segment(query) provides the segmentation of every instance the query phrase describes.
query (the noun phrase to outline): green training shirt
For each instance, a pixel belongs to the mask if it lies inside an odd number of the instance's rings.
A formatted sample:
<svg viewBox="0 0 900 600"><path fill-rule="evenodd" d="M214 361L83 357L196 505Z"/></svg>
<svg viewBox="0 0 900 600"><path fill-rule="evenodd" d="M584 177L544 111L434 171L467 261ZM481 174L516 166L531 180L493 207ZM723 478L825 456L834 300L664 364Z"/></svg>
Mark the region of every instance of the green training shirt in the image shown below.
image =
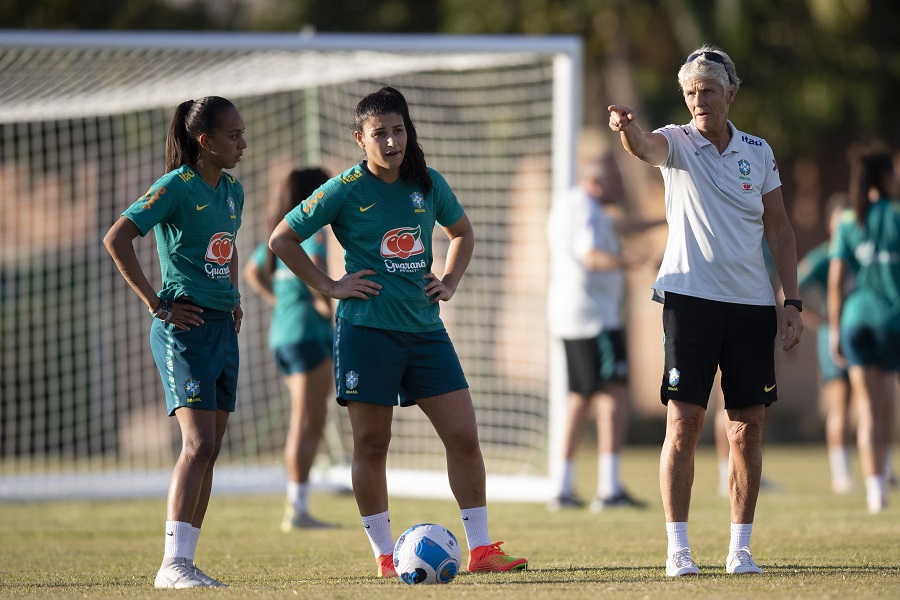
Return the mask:
<svg viewBox="0 0 900 600"><path fill-rule="evenodd" d="M842 214L832 251L832 256L844 260L855 275L854 289L846 299L841 316L842 325L865 325L900 331L900 200L880 199L869 207L865 228L857 225L855 213L849 209Z"/></svg>
<svg viewBox="0 0 900 600"><path fill-rule="evenodd" d="M161 299L174 300L183 296L190 297L197 305L223 311L232 311L240 300L239 292L231 281L230 265L237 233L240 226L244 198L242 186L235 177L223 172L216 187L212 188L191 168L185 165L164 175L151 186L149 190L121 214L134 222L144 237L153 228L156 238L162 278L162 287L158 294Z"/></svg>
<svg viewBox="0 0 900 600"><path fill-rule="evenodd" d="M464 210L444 178L436 171L429 168L434 187L426 198L418 187L402 179L390 184L383 182L369 172L363 162L328 181L286 216L286 221L301 238L306 239L330 222L335 236L344 249L345 270L350 274L364 269L374 269L378 274L369 277L383 286L378 295L365 300L353 298L338 301L337 316L357 325L407 332L427 332L443 329L438 303L433 304L424 289L427 282L424 276L432 267L432 235L435 224L450 226L464 216Z"/></svg>
<svg viewBox="0 0 900 600"><path fill-rule="evenodd" d="M313 305L313 296L308 286L293 273L277 256L272 284L272 292L276 299L269 330L269 345L272 349L285 345L310 341L331 340L333 334L331 322L320 314ZM321 230L310 238L303 241L302 246L311 257L318 257L323 261L327 260L325 237L325 232ZM264 269L268 253L267 244L259 244L251 259L258 269Z"/></svg>

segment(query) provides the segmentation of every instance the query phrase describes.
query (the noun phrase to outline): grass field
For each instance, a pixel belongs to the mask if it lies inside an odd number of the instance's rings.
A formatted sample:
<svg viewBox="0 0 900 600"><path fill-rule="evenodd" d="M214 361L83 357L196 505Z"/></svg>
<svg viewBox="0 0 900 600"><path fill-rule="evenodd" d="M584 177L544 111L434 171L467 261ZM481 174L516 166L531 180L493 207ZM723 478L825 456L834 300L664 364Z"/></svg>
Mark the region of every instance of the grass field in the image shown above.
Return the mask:
<svg viewBox="0 0 900 600"><path fill-rule="evenodd" d="M315 516L342 524L341 529L283 534L277 529L283 505L281 495L214 496L198 548L197 561L208 573L232 585L225 590L156 591L151 584L162 555L164 508L163 497L141 500L94 502L11 503L0 505L0 598L144 598L170 594L193 597L215 594L224 598L327 598L365 600L408 598L520 599L655 598L900 598L900 502L896 502L880 515L867 515L862 491L842 497L830 494L827 459L823 447L782 446L765 448L765 476L782 487L780 491L761 494L752 543L754 554L767 573L760 576L725 576L724 566L729 524L727 502L716 494L716 466L712 450L704 448L698 459L690 525L693 554L703 573L699 578L668 579L663 575L666 543L657 484L658 448L629 448L623 458L623 475L633 494L651 501L648 510L623 510L594 514L584 511L548 513L542 504L494 503L489 504L491 538L504 541L509 553L530 558L527 573L476 575L462 574L447 586L409 586L375 577L375 564L351 495L313 495L312 506ZM443 523L465 540L454 502L394 499L391 508L394 536L416 522ZM587 454L581 465L580 492L588 497L594 486L593 467Z"/></svg>

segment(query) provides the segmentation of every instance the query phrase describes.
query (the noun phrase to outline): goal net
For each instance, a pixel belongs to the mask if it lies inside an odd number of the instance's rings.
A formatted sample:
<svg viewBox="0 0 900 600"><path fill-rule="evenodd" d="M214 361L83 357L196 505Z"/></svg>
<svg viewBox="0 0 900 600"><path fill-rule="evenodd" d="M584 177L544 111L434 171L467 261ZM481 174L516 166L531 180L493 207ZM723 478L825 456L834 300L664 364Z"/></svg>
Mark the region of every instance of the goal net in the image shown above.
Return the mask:
<svg viewBox="0 0 900 600"><path fill-rule="evenodd" d="M246 201L237 247L244 258L268 238L267 207L290 168L320 165L334 175L362 158L351 136L352 113L360 97L388 84L406 94L428 162L448 179L474 223L477 243L474 258L453 301L442 305L442 315L465 368L476 409L491 499L544 500L562 414L553 404L546 322L547 245L544 220L553 195L571 185L575 130L579 119L581 41L568 37L401 36L0 32L0 500L66 497L112 497L163 494L181 442L176 422L165 415L162 388L149 350L147 310L122 279L100 240L110 226L163 172L165 135L175 106L186 99L218 94L235 102L245 119L248 148L234 174L243 182ZM216 471L216 491L281 491L284 485L283 450L290 403L267 348L268 306L242 285L244 311L237 411L231 417ZM388 483L392 495L448 497L444 448L420 410L395 408ZM330 401L328 430L312 478L320 486L349 486L350 431L346 411ZM159 267L153 234L134 242L145 271L158 287ZM447 244L441 231L435 238L436 272ZM331 247L335 278L341 263L341 248Z"/></svg>

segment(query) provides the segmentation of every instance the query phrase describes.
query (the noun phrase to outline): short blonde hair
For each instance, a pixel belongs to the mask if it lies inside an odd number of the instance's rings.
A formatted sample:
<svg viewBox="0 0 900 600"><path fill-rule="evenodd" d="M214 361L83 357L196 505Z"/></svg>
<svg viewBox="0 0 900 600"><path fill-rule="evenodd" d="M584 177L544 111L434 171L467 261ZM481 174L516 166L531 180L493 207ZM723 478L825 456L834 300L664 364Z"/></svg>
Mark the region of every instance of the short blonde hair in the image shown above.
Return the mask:
<svg viewBox="0 0 900 600"><path fill-rule="evenodd" d="M695 80L710 80L718 82L726 90L732 87L737 91L740 85L741 81L737 74L733 61L723 50L715 46L705 44L691 53L686 61L681 67L678 73L678 80L680 88L684 90L686 85Z"/></svg>

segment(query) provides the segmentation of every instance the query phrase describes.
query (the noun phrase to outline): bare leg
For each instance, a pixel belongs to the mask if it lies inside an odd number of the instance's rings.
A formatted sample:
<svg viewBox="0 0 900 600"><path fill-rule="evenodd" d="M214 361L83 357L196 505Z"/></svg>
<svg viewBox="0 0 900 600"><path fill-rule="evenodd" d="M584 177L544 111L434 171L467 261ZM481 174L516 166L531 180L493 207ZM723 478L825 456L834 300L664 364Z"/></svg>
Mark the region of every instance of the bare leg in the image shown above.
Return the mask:
<svg viewBox="0 0 900 600"><path fill-rule="evenodd" d="M475 413L470 394L468 389L461 389L444 395L418 400L417 404L433 425L446 449L448 474L451 489L461 509L486 506L486 474L478 436Z"/></svg>
<svg viewBox="0 0 900 600"><path fill-rule="evenodd" d="M866 477L883 475L885 458L889 440L891 423L888 422L892 408L894 388L894 375L873 367L850 367L849 372L854 398L858 403L859 416L857 438L862 469Z"/></svg>
<svg viewBox="0 0 900 600"><path fill-rule="evenodd" d="M597 410L597 421L598 453L619 453L624 445L628 424L627 387L620 383L613 383L608 386L607 392L602 392L595 395Z"/></svg>
<svg viewBox="0 0 900 600"><path fill-rule="evenodd" d="M327 360L306 373L295 373L284 378L291 400L291 412L285 448L285 462L289 478L292 482L303 483L308 481L310 472L324 429L327 413L327 396L332 387L332 360Z"/></svg>
<svg viewBox="0 0 900 600"><path fill-rule="evenodd" d="M182 433L182 448L171 477L167 499L167 520L186 522L197 528L201 527L208 506L212 485L213 467L220 450L229 415L227 411L209 411L185 408L179 408L174 412Z"/></svg>
<svg viewBox="0 0 900 600"><path fill-rule="evenodd" d="M691 490L694 477L695 453L705 417L705 411L702 406L671 400L667 403L667 420L666 435L661 454L660 467L660 488L666 522L687 522L691 498Z"/></svg>
<svg viewBox="0 0 900 600"><path fill-rule="evenodd" d="M375 515L388 510L388 495L386 479L386 459L391 437L391 428L393 407L350 401L348 407L354 445L351 470L351 476L354 493L361 516Z"/></svg>
<svg viewBox="0 0 900 600"><path fill-rule="evenodd" d="M727 431L730 448L728 481L732 523L741 524L753 523L758 496L762 469L761 447L763 426L765 421L765 405L741 409L727 409Z"/></svg>
<svg viewBox="0 0 900 600"><path fill-rule="evenodd" d="M581 436L583 422L587 418L591 400L583 394L571 392L569 395L569 399L565 425L563 452L563 457L566 461L570 461L574 459Z"/></svg>

